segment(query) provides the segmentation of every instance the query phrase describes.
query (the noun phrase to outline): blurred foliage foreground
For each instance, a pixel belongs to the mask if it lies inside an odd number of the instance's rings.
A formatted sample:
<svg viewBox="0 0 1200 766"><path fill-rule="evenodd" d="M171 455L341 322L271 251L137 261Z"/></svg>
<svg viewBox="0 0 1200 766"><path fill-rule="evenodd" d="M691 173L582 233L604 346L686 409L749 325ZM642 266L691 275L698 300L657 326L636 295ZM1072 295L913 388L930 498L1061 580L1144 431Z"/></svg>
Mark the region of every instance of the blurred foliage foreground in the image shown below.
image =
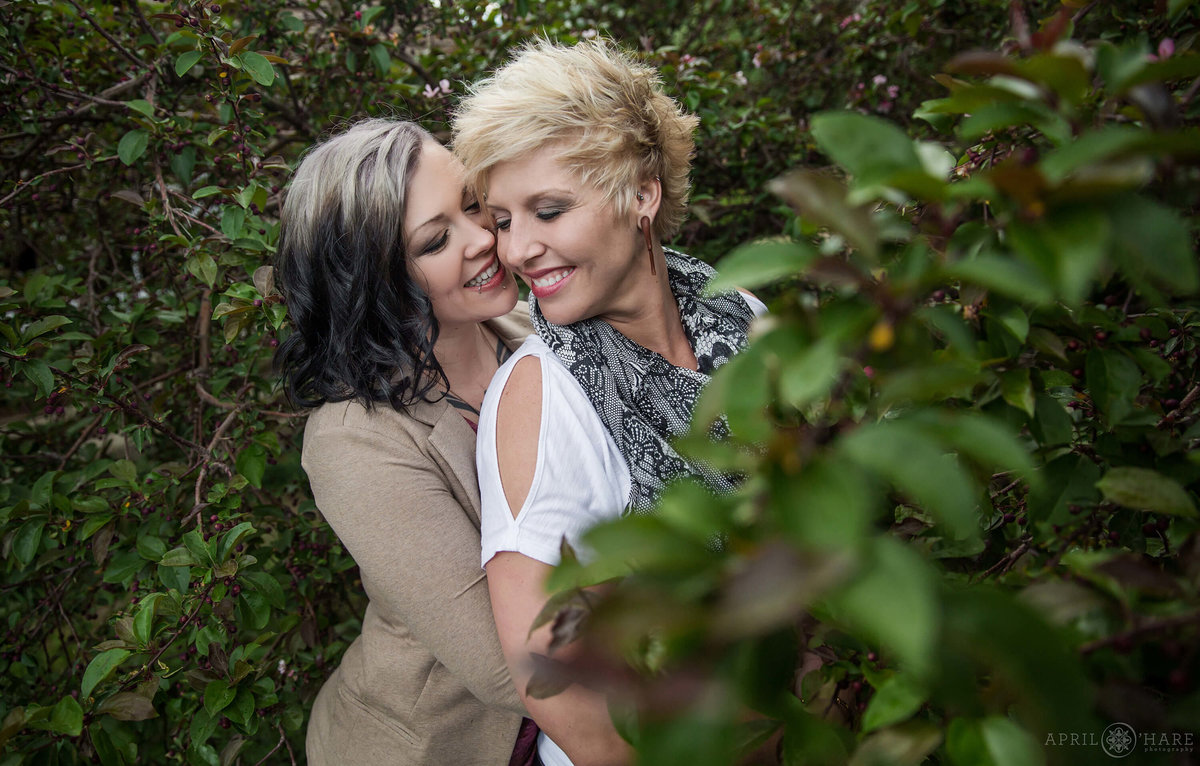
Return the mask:
<svg viewBox="0 0 1200 766"><path fill-rule="evenodd" d="M593 531L588 565L568 557L553 577L558 594L545 614L563 640L580 639L582 661L566 667L548 658L534 681L548 695L569 678L610 690L615 716L646 764L951 764L969 766L1195 760L1200 723L1200 521L1200 384L1195 243L1198 168L1196 24L1186 1L1156 9L1165 40L1071 39L1084 9L1073 3L1038 25L1012 3L1012 40L1002 53L959 54L938 78L945 96L921 104L910 132L864 112L824 111L803 123L806 138L837 168L798 170L773 182L787 236L745 246L720 261L720 283L757 289L772 301L748 351L715 376L685 448L747 479L738 494L717 499L688 484L670 489L657 516L628 518ZM0 4L8 43L0 71L25 105L0 112L4 141L32 137L3 170L0 203L11 260L0 283L0 371L7 394L0 435L0 764L265 763L301 762L306 704L358 627L352 562L318 522L298 468L294 418L277 404L266 361L287 316L262 268L272 250L285 147L312 141L314 116L353 111L388 85L411 112L440 120L453 55L502 49L507 27L457 24L453 5L332 12L321 4L276 17L250 6L236 25L217 4L182 5L148 17L137 4L99 11L68 0L62 40L26 25ZM76 25L87 25L114 65L110 89L83 88ZM11 231L34 231L47 242L86 243L53 267L36 267L37 243L13 244ZM836 4L813 23L849 33L873 23L867 4ZM944 5L933 0L886 16L917 33ZM381 29L438 31L419 60ZM76 199L75 184L111 168L110 199ZM724 413L733 437L712 444L705 426ZM291 76L303 66L347 76L337 83ZM92 113L111 107L129 112L121 131ZM77 231L35 226L39 207L53 221L76 220ZM7 175L31 157L51 163L32 176ZM764 32L793 18L761 12ZM318 104L326 91L359 99ZM580 586L613 581L601 596Z"/></svg>

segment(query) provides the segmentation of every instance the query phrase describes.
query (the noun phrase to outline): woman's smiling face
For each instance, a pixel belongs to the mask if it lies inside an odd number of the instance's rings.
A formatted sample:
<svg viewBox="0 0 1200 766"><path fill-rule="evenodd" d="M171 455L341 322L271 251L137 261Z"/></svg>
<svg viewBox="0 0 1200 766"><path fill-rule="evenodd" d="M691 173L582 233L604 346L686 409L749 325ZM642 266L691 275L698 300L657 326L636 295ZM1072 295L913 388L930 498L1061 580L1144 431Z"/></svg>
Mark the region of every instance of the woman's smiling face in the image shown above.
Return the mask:
<svg viewBox="0 0 1200 766"><path fill-rule="evenodd" d="M441 325L475 323L500 316L512 310L517 300L514 278L497 257L494 235L484 225L484 215L474 197L464 186L462 166L447 149L434 142L425 142L415 171L409 181L403 226L406 253L413 277L430 298L434 315Z"/></svg>
<svg viewBox="0 0 1200 766"><path fill-rule="evenodd" d="M619 219L597 188L581 182L574 172L559 161L554 147L546 147L520 159L497 164L488 175L487 205L497 227L497 245L502 262L528 284L545 318L556 324L567 324L594 317L603 317L622 307L629 297L629 288L647 267L644 243L632 220Z"/></svg>

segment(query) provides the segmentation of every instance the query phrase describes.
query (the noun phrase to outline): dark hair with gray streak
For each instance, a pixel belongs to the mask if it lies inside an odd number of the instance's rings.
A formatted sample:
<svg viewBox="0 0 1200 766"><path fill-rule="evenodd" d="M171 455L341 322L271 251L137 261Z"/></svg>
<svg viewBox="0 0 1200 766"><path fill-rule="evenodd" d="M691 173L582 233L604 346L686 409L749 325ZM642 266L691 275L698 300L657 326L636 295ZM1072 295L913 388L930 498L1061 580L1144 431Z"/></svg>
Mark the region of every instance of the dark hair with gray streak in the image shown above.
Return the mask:
<svg viewBox="0 0 1200 766"><path fill-rule="evenodd" d="M409 183L416 170L423 143L435 141L429 133L413 123L388 119L369 119L357 123L310 149L296 171L281 212L281 237L276 262L276 282L286 302L292 331L277 350L275 361L292 404L311 408L327 402L356 399L369 408L376 402L386 402L397 410L422 397L446 377L431 351L439 330L428 297L411 277L405 255L403 224Z"/></svg>

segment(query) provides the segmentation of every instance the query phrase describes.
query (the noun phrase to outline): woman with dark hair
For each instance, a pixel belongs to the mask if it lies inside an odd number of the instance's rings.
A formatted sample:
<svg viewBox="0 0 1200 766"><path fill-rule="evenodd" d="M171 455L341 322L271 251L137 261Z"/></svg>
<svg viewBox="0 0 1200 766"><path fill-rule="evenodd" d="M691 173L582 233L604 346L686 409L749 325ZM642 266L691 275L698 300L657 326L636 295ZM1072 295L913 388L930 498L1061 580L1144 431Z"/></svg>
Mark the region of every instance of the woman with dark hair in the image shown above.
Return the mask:
<svg viewBox="0 0 1200 766"><path fill-rule="evenodd" d="M292 401L311 410L305 427L302 460L317 506L359 566L368 601L361 632L315 699L306 735L309 764L499 765L531 758L531 746L515 747L525 711L505 666L478 557L480 542L474 431L485 388L498 367L530 331L512 276L497 259L494 235L483 224L478 203L464 186L462 166L424 130L408 122L374 119L356 124L310 150L297 170L284 205L275 279L286 301L293 330L277 352L277 363Z"/></svg>
<svg viewBox="0 0 1200 766"><path fill-rule="evenodd" d="M566 540L584 558L580 537L589 527L625 512L650 513L665 483L692 475L719 493L733 488L731 477L678 455L670 441L688 428L698 396L713 372L746 345L749 325L764 304L744 293L706 294L712 268L661 243L676 232L685 214L696 120L664 92L658 73L610 43L598 40L567 47L539 39L475 88L455 119L454 149L467 166L468 184L481 190L496 225L501 260L531 286L531 313L536 332L499 371L481 411L478 451L483 513L482 552L496 622L513 677L525 696L533 655L550 653L552 626L529 629L546 602L544 583ZM543 734L538 753L547 766L627 764L630 752L613 727L602 695L576 685L548 699L524 698Z"/></svg>

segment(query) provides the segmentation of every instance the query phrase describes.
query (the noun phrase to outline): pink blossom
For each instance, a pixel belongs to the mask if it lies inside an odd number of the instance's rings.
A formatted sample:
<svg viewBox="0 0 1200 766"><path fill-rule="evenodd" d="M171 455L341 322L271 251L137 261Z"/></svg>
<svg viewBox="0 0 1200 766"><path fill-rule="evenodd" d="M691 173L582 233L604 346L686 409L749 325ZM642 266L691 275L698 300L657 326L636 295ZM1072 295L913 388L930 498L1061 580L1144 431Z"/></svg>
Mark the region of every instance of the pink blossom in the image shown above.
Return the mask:
<svg viewBox="0 0 1200 766"><path fill-rule="evenodd" d="M757 51L754 55L752 59L752 65L757 69L762 67L761 59L761 51Z"/></svg>
<svg viewBox="0 0 1200 766"><path fill-rule="evenodd" d="M894 99L898 96L899 92L899 87L896 85L892 85L887 88L887 95L889 99Z"/></svg>
<svg viewBox="0 0 1200 766"><path fill-rule="evenodd" d="M1174 41L1170 38L1164 38L1160 43L1157 50L1159 59L1165 59L1173 55L1175 48Z"/></svg>
<svg viewBox="0 0 1200 766"><path fill-rule="evenodd" d="M887 81L887 77L881 74L877 74L872 78L872 82L875 86L879 86L884 85Z"/></svg>
<svg viewBox="0 0 1200 766"><path fill-rule="evenodd" d="M890 112L893 106L893 102L886 100L879 103L877 110L882 113Z"/></svg>
<svg viewBox="0 0 1200 766"><path fill-rule="evenodd" d="M875 372L873 368L869 365L863 367L863 372L865 376L869 379L874 377Z"/></svg>
<svg viewBox="0 0 1200 766"><path fill-rule="evenodd" d="M426 84L423 93L424 97L428 99L432 99L437 97L440 92L440 88L436 89L432 88L429 84Z"/></svg>
<svg viewBox="0 0 1200 766"><path fill-rule="evenodd" d="M446 79L442 79L439 83L440 89L444 94L450 94L452 89L450 81Z"/></svg>

